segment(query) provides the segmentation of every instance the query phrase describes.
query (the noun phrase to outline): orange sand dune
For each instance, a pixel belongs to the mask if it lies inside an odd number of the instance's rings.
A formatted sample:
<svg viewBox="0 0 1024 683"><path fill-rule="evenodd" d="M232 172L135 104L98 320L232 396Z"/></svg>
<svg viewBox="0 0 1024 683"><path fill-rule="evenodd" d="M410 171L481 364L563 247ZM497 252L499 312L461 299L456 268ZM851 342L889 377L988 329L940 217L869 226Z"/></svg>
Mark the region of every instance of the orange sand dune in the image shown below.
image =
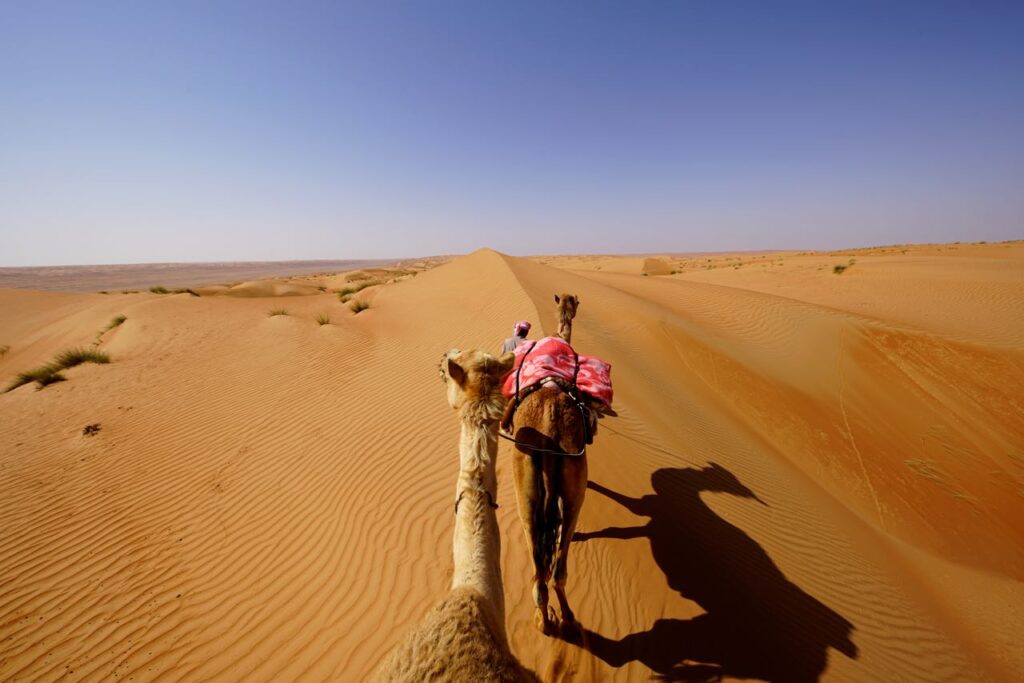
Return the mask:
<svg viewBox="0 0 1024 683"><path fill-rule="evenodd" d="M516 259L484 249L431 270L365 290L371 308L356 315L330 291L289 298L68 294L0 289L0 382L47 361L64 348L98 343L113 362L65 370L67 380L39 390L30 384L0 396L0 680L360 680L449 587L458 427L435 371L442 352L451 347L497 349L516 319L534 320L534 336L555 332L553 292L580 296L574 346L612 362L618 416L604 419L589 454L592 483L570 559L569 597L585 630L582 646L541 636L532 625L528 559L516 512L506 444L500 450L498 498L509 637L516 656L547 680L723 679L877 681L1022 680L1024 671L1024 450L1024 244L859 252L842 275L831 272L852 254L662 256L644 272L644 258L582 257ZM124 324L102 332L114 315L126 315Z"/></svg>

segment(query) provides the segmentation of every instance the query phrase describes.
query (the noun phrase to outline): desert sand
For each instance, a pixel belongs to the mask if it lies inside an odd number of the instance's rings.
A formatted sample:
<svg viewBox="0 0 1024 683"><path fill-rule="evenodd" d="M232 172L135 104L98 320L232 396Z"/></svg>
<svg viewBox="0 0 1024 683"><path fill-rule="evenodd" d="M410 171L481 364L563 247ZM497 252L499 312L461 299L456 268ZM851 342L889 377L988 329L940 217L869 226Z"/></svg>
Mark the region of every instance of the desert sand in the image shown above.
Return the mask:
<svg viewBox="0 0 1024 683"><path fill-rule="evenodd" d="M450 347L499 350L515 319L531 319L534 338L556 331L554 292L579 295L573 346L611 362L618 416L603 419L589 457L591 484L570 558L568 593L585 632L581 643L542 636L533 626L528 557L514 501L507 443L499 447L498 494L508 635L514 654L546 680L751 679L777 681L1014 681L1024 679L1024 278L1024 242L994 244L916 245L838 252L512 258L486 248L438 266L251 282L192 294L108 294L0 289L0 383L48 361L64 348L96 344L112 362L72 367L56 385L24 385L0 397L0 680L361 680L449 588L458 425L436 374L439 358ZM333 292L361 279L380 283L349 295L370 306L357 314Z"/></svg>

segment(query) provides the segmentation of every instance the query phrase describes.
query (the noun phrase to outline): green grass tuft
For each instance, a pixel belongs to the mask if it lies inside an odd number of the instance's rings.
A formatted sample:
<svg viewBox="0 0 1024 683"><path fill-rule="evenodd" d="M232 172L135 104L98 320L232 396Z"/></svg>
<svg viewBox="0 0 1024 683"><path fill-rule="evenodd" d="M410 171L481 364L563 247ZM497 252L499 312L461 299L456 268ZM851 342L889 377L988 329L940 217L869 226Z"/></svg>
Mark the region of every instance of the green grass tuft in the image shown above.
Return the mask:
<svg viewBox="0 0 1024 683"><path fill-rule="evenodd" d="M64 369L76 366L86 362L101 364L106 364L110 362L110 358L107 353L93 348L86 348L85 347L68 349L61 352L57 355L53 364L57 369Z"/></svg>
<svg viewBox="0 0 1024 683"><path fill-rule="evenodd" d="M330 324L330 319L328 315L324 314L319 314L315 319L318 324L322 326Z"/></svg>
<svg viewBox="0 0 1024 683"><path fill-rule="evenodd" d="M51 384L59 382L66 381L66 377L58 372L57 371L53 371L40 378L35 379L40 389Z"/></svg>
<svg viewBox="0 0 1024 683"><path fill-rule="evenodd" d="M101 364L106 364L110 362L109 354L94 348L74 348L63 351L56 356L53 362L17 375L15 380L4 391L10 391L25 384L35 381L41 388L49 384L67 380L64 376L59 374L61 370L73 367L86 362Z"/></svg>
<svg viewBox="0 0 1024 683"><path fill-rule="evenodd" d="M362 311L370 308L369 303L361 300L355 300L350 303L350 308L356 315Z"/></svg>
<svg viewBox="0 0 1024 683"><path fill-rule="evenodd" d="M378 280L366 280L344 287L336 292L342 303L347 302L352 295L368 287L382 284L382 282Z"/></svg>
<svg viewBox="0 0 1024 683"><path fill-rule="evenodd" d="M19 373L14 380L5 390L7 392L26 384L33 382L37 382L40 388L49 384L67 379L58 373L60 368L48 364L25 372Z"/></svg>

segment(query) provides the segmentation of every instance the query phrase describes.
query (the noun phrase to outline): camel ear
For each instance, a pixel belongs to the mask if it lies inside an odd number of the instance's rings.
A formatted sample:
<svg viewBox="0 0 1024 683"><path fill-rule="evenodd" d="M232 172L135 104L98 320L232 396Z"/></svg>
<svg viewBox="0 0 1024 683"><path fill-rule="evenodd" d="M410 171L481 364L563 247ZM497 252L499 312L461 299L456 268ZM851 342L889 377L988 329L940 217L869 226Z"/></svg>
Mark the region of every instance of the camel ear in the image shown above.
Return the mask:
<svg viewBox="0 0 1024 683"><path fill-rule="evenodd" d="M447 361L448 365L447 366L448 374L457 384L461 386L464 384L466 376L465 370L452 359L448 357Z"/></svg>
<svg viewBox="0 0 1024 683"><path fill-rule="evenodd" d="M556 304L560 303L560 299L558 295L554 295L554 299L556 303Z"/></svg>
<svg viewBox="0 0 1024 683"><path fill-rule="evenodd" d="M515 360L515 352L509 352L504 354L497 359L499 366L499 376L505 376L513 368Z"/></svg>

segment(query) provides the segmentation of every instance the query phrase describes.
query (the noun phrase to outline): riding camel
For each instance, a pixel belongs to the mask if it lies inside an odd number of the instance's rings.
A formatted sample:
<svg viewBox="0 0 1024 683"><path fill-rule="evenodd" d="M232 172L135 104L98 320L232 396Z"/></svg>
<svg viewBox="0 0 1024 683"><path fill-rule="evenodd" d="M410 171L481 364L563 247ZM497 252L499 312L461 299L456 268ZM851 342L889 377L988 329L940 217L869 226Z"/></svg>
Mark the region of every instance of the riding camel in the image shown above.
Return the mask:
<svg viewBox="0 0 1024 683"><path fill-rule="evenodd" d="M511 433L516 443L513 460L514 478L519 513L534 566L532 592L536 607L534 622L544 634L553 634L556 626L563 631L575 627L575 617L568 603L565 591L568 552L587 488L588 474L585 446L593 437L600 408L574 390L557 383L549 383L510 404L503 420L503 429ZM572 323L579 306L579 298L570 294L555 295L559 320L558 335L569 344L571 339ZM557 616L548 606L548 584L552 579L561 614Z"/></svg>
<svg viewBox="0 0 1024 683"><path fill-rule="evenodd" d="M446 386L448 403L460 413L461 429L459 444L460 466L455 495L454 572L451 591L386 657L372 676L373 680L396 681L450 680L455 681L537 681L536 677L518 663L510 651L505 630L505 610L500 560L500 534L495 512L497 429L506 402L501 392L502 382L514 363L514 354L508 353L498 358L484 352L451 350L442 359L439 372Z"/></svg>

